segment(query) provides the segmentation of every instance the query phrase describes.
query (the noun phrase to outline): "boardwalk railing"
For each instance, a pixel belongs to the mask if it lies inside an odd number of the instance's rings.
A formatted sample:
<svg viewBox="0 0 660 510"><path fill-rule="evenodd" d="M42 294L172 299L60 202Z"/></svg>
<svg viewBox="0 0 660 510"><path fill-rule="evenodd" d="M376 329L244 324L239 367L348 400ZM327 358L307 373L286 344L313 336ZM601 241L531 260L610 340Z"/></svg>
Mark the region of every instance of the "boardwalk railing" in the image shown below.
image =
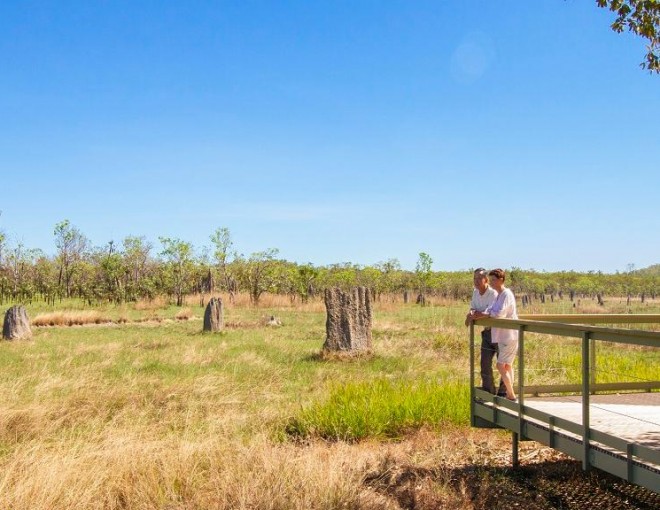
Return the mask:
<svg viewBox="0 0 660 510"><path fill-rule="evenodd" d="M519 330L519 349L516 361L518 402L512 402L483 390L475 384L475 324L470 325L470 359L471 421L473 427L502 428L512 431L514 464L518 464L518 440L534 440L561 451L581 461L585 470L595 467L660 493L660 423L656 431L655 442L626 439L592 428L590 422L590 397L601 392L625 392L636 391L657 392L660 388L660 380L605 383L596 383L597 361L597 343L608 342L649 348L651 356L660 350L660 332L597 326L592 324L660 324L660 315L524 315L517 319L479 319L476 325ZM579 384L526 385L525 345L527 332L581 340L581 380ZM525 397L531 395L579 393L581 397L581 421L571 421L525 404Z"/></svg>

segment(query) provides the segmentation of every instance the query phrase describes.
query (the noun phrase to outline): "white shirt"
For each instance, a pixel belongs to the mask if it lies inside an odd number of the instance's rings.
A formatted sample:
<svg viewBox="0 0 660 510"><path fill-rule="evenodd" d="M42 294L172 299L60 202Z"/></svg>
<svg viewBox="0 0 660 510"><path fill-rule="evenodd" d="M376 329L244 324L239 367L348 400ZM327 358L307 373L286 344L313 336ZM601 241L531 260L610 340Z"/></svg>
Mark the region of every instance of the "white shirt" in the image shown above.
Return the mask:
<svg viewBox="0 0 660 510"><path fill-rule="evenodd" d="M477 288L474 288L471 302L470 309L480 312L485 312L488 307L492 305L495 301L497 297L497 291L489 286L486 290L482 296Z"/></svg>
<svg viewBox="0 0 660 510"><path fill-rule="evenodd" d="M517 319L517 311L515 299L513 293L509 288L505 288L497 297L497 298L490 307L486 309L485 313L489 314L493 318L506 318ZM518 329L512 329L496 328L492 327L492 343L497 343L508 344L518 340Z"/></svg>

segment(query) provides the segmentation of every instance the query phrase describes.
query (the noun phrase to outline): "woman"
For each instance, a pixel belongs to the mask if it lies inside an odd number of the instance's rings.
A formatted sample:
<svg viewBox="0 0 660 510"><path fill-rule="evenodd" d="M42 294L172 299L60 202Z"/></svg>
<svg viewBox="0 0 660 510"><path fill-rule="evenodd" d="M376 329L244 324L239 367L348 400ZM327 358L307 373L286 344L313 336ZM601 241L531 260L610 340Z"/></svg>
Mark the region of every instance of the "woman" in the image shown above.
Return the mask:
<svg viewBox="0 0 660 510"><path fill-rule="evenodd" d="M518 347L518 330L492 327L492 342L498 344L497 368L500 373L506 389L506 398L513 401L517 400L513 387L514 376L513 371L513 363ZM505 272L501 269L493 269L488 273L490 286L497 291L498 295L494 303L483 312L474 314L474 320L483 317L518 319L515 298L513 292L504 286Z"/></svg>

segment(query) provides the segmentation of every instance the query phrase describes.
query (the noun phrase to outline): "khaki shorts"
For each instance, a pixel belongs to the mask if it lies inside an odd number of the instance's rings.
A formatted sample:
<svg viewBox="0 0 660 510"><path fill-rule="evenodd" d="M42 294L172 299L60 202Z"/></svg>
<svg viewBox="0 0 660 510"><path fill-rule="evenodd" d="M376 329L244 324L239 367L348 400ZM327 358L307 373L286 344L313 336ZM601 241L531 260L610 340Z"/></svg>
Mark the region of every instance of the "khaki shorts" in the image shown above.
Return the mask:
<svg viewBox="0 0 660 510"><path fill-rule="evenodd" d="M518 340L510 342L506 343L499 342L499 349L497 359L497 363L512 365L518 349Z"/></svg>

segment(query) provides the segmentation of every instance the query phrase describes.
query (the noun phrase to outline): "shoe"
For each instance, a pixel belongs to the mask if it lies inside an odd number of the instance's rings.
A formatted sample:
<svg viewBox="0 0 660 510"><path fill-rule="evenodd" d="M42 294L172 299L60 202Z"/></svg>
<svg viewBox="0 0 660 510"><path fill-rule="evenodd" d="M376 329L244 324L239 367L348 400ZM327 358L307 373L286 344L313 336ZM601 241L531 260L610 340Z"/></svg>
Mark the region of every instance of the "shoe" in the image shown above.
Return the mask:
<svg viewBox="0 0 660 510"><path fill-rule="evenodd" d="M504 397L508 400L514 403L517 403L518 402L518 398L514 397L515 398Z"/></svg>

